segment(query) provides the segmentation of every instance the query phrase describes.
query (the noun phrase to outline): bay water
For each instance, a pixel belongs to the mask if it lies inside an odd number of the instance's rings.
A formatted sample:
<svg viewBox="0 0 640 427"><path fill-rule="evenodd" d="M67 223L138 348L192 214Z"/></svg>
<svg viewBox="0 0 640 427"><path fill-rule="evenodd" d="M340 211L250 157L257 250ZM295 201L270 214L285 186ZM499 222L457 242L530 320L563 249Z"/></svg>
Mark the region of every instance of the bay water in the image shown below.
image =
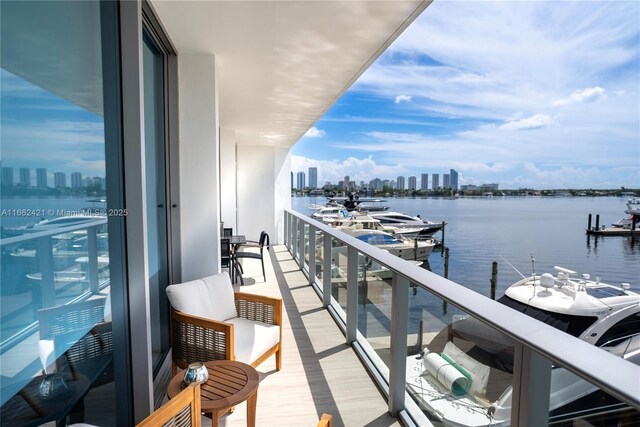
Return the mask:
<svg viewBox="0 0 640 427"><path fill-rule="evenodd" d="M389 206L391 211L403 212L434 221L446 221L445 244L450 250L449 279L486 296L490 295L490 280L493 260L498 262L497 297L501 296L509 286L524 276L530 276L534 267L537 275L547 272L554 274L553 266L560 266L577 272L590 274L592 278L599 277L603 282L616 285L626 282L636 291L640 291L640 237L622 237L616 236L598 237L586 235L588 214L592 213L594 226L596 213L600 215L600 225L609 225L624 217L627 199L618 197L478 197L463 197L455 199L433 198L388 198L383 205ZM292 197L292 209L305 214L312 214L309 205L326 203L325 197ZM434 251L429 258L428 269L442 276L444 268L444 258L440 252ZM441 232L434 236L441 240ZM536 261L532 267L531 257Z"/></svg>

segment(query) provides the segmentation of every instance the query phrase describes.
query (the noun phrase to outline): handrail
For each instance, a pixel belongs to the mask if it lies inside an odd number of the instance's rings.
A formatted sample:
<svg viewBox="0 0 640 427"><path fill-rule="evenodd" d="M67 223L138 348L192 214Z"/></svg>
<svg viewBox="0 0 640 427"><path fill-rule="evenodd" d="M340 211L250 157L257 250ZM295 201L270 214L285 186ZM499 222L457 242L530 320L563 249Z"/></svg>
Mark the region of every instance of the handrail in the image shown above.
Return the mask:
<svg viewBox="0 0 640 427"><path fill-rule="evenodd" d="M284 209L291 215L379 262L416 285L453 304L476 318L557 364L561 365L581 377L598 386L606 392L635 407L640 409L640 386L638 382L640 375L640 367L559 330L503 305L450 280L444 278L401 259L296 211Z"/></svg>
<svg viewBox="0 0 640 427"><path fill-rule="evenodd" d="M80 224L67 226L63 226L39 232L30 232L17 236L0 239L0 246L12 244L21 243L30 240L57 235L83 229L87 229L96 226L102 225L107 223L107 218L103 219L84 222Z"/></svg>
<svg viewBox="0 0 640 427"><path fill-rule="evenodd" d="M100 219L83 222L79 224L66 226L62 226L38 232L29 232L25 234L8 238L0 239L0 246L19 244L31 241L44 241L50 243L43 246L48 250L50 256L52 249L51 244L52 236L54 236L79 230L87 230L88 242L88 269L90 289L65 304L71 304L78 301L82 301L87 299L105 287L109 282L109 278L105 281L100 281L97 271L97 256L95 238L95 233L97 233L97 228L107 223L107 217ZM11 336L0 342L0 355L14 347L36 331L38 323L36 320L15 333ZM41 266L43 274L46 268L51 274L50 279L54 281L53 274L53 264L49 263L45 263L46 267ZM92 233L94 237L93 244L91 237Z"/></svg>

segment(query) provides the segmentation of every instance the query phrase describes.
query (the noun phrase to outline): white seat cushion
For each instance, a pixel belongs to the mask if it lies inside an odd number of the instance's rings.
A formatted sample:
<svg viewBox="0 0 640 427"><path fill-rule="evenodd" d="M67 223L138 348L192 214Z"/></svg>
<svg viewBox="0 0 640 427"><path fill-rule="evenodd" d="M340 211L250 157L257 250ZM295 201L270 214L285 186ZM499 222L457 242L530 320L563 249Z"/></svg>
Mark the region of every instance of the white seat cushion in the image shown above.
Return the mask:
<svg viewBox="0 0 640 427"><path fill-rule="evenodd" d="M184 313L209 319L219 321L237 316L235 305L233 288L228 274L224 273L214 275L184 283L171 285L166 288L168 298L173 308Z"/></svg>
<svg viewBox="0 0 640 427"><path fill-rule="evenodd" d="M278 343L280 339L280 329L278 325L272 325L260 322L248 320L243 318L236 317L225 320L226 323L232 323L234 326L234 340L235 360L249 364L253 363L256 360L268 350Z"/></svg>

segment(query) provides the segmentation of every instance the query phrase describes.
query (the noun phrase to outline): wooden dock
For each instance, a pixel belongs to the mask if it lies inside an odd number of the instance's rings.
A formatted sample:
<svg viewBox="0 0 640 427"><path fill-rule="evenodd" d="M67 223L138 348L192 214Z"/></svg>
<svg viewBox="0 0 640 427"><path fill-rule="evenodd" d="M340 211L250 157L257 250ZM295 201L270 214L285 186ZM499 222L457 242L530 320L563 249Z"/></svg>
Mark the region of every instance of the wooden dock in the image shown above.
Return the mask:
<svg viewBox="0 0 640 427"><path fill-rule="evenodd" d="M640 229L636 229L634 230L630 229L626 229L619 227L603 227L605 228L593 229L587 229L586 231L587 235L602 236L640 236Z"/></svg>
<svg viewBox="0 0 640 427"><path fill-rule="evenodd" d="M622 226L616 227L612 227L600 226L600 214L596 215L595 227L592 227L592 214L588 214L588 222L586 232L587 235L602 236L640 236L640 215L632 215L632 219L631 228L623 228Z"/></svg>

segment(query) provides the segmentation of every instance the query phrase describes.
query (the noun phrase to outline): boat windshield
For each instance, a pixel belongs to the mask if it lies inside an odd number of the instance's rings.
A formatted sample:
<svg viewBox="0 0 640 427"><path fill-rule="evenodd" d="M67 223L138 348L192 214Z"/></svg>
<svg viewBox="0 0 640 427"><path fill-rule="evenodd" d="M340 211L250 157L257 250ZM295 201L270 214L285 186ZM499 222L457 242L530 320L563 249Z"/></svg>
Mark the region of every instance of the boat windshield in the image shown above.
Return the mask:
<svg viewBox="0 0 640 427"><path fill-rule="evenodd" d="M504 295L498 301L507 306L523 313L531 317L572 335L578 337L589 327L597 321L597 317L593 316L581 316L556 313L540 309L518 301Z"/></svg>

